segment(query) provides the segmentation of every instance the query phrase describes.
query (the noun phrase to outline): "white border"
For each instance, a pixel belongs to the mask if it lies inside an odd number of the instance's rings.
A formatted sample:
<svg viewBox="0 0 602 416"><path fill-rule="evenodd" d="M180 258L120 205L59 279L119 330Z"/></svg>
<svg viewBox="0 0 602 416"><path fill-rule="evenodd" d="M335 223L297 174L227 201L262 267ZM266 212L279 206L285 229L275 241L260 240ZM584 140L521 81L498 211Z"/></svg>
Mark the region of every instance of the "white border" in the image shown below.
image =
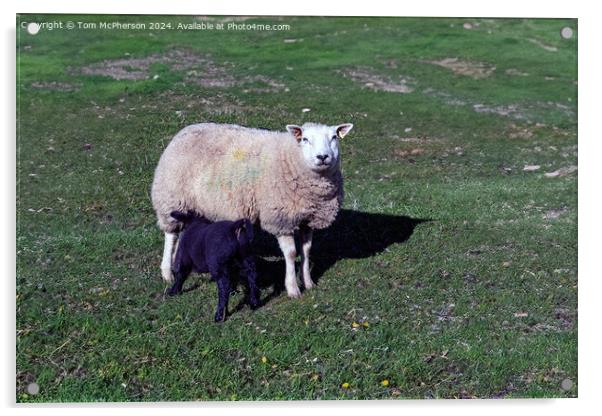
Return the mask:
<svg viewBox="0 0 602 416"><path fill-rule="evenodd" d="M258 0L250 2L239 1L205 2L201 4L184 0L146 0L142 3L132 2L125 2L121 0L105 0L101 2L80 2L71 0L45 1L21 0L17 8L20 13L76 13L145 14L199 14L238 15L297 15L342 16L409 16L508 17L577 17L578 11L584 9L573 2L554 0L548 0L544 3L521 0L508 0L493 3L474 0L437 1L425 0L413 3L392 2L387 0L371 0L367 2L354 2L343 0L328 1L312 0L289 2Z"/></svg>
<svg viewBox="0 0 602 416"><path fill-rule="evenodd" d="M348 402L289 402L152 404L109 405L113 414L146 415L151 407L162 413L173 407L179 407L178 414L191 415L209 411L213 414L241 413L247 416L255 415L288 414L343 412L350 415L359 415L374 410L384 413L417 411L423 414L467 415L487 413L505 415L509 412L544 412L548 415L587 414L598 404L601 370L599 345L600 309L596 297L600 292L600 267L595 262L597 252L596 237L601 234L600 171L597 159L602 155L601 136L595 132L601 112L600 61L602 16L591 5L595 2L506 0L499 2L471 1L467 0L435 1L424 0L408 3L374 0L365 2L305 0L289 4L282 2L255 0L251 2L195 2L187 0L148 0L142 1L104 0L100 2L87 2L68 0L40 1L22 0L15 4L3 5L2 21L4 34L2 75L4 106L1 116L5 132L0 153L2 160L0 190L4 199L0 205L4 248L0 262L5 266L2 314L4 342L0 343L2 351L1 402L9 414L80 415L82 406L88 415L104 415L108 411L99 405L54 405L38 407L14 405L14 372L15 308L14 289L15 235L14 231L15 171L15 39L14 30L16 13L201 14L244 15L327 15L529 17L564 17L579 18L579 275L579 399L547 400L464 401Z"/></svg>

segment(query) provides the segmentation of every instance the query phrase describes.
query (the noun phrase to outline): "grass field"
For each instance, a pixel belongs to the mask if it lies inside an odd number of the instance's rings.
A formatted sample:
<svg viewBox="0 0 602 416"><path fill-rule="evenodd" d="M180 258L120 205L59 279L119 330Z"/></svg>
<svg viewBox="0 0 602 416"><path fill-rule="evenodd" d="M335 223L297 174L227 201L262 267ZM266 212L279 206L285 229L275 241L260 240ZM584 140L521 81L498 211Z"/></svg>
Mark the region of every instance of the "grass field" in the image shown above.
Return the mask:
<svg viewBox="0 0 602 416"><path fill-rule="evenodd" d="M22 28L17 32L17 289L16 402L464 398L577 397L577 29L575 20L374 18L241 18L23 16L21 21L145 22L147 30L58 29L30 35ZM159 269L163 241L148 197L153 172L161 152L179 128L205 120L281 130L291 122L354 123L354 130L341 142L346 201L336 224L315 236L312 261L318 287L291 301L281 289L284 267L273 240L264 239L261 245L263 307L253 312L244 304L242 290L231 298L231 317L222 325L212 323L217 288L206 276L193 276L184 295L166 299ZM176 30L176 24L233 22L238 24L271 23L290 25L290 30ZM171 22L172 30L148 30L152 22ZM570 40L559 35L566 25L574 30ZM38 395L27 391L34 381L40 388Z"/></svg>

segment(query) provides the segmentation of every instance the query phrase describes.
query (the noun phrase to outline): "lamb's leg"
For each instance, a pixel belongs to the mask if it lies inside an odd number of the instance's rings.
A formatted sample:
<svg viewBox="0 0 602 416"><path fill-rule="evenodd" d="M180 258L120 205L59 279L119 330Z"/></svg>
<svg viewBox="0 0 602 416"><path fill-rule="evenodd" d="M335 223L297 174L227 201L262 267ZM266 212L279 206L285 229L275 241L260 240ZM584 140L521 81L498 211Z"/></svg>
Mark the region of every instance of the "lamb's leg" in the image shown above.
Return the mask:
<svg viewBox="0 0 602 416"><path fill-rule="evenodd" d="M169 283L173 282L173 275L171 266L172 262L172 254L176 237L176 233L165 232L165 236L163 256L161 264L161 270L162 276L164 281Z"/></svg>
<svg viewBox="0 0 602 416"><path fill-rule="evenodd" d="M309 259L309 255L312 244L313 229L306 227L301 227L300 233L302 250L302 276L304 285L306 290L314 287L314 283L310 275Z"/></svg>
<svg viewBox="0 0 602 416"><path fill-rule="evenodd" d="M284 235L277 238L280 247L284 256L286 265L285 284L288 296L292 298L297 298L301 295L296 278L295 266L296 252L294 239L293 235Z"/></svg>
<svg viewBox="0 0 602 416"><path fill-rule="evenodd" d="M182 293L183 285L190 272L190 270L186 270L180 269L175 271L175 282L171 289L169 290L168 295L173 296L178 295Z"/></svg>
<svg viewBox="0 0 602 416"><path fill-rule="evenodd" d="M257 276L256 271L255 262L252 256L247 256L243 261L243 267L245 271L247 278L249 289L249 303L253 310L260 306L259 295L259 290L257 286L256 280Z"/></svg>
<svg viewBox="0 0 602 416"><path fill-rule="evenodd" d="M222 322L226 320L228 302L230 294L231 288L230 282L227 274L224 270L220 270L215 278L218 288L218 304L215 316L215 322Z"/></svg>

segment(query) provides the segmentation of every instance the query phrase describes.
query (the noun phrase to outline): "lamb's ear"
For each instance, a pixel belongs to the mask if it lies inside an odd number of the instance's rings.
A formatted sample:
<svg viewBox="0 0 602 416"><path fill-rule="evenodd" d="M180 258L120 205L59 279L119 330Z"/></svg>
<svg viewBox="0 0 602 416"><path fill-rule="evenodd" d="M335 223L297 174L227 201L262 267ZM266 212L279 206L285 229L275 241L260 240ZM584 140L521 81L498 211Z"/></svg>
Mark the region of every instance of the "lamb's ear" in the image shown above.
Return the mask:
<svg viewBox="0 0 602 416"><path fill-rule="evenodd" d="M341 138L345 137L353 127L353 124L349 123L345 123L345 124L338 125L336 128L337 135Z"/></svg>
<svg viewBox="0 0 602 416"><path fill-rule="evenodd" d="M287 125L286 128L296 139L297 141L301 141L302 137L302 129L300 126L294 125Z"/></svg>

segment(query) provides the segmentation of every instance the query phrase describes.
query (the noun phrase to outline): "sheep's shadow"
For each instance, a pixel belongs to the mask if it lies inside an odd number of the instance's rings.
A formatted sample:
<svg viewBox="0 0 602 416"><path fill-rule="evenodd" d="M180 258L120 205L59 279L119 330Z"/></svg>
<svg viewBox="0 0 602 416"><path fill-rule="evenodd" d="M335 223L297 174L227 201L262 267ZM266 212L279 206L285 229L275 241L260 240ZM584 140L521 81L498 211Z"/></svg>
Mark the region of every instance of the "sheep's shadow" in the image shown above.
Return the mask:
<svg viewBox="0 0 602 416"><path fill-rule="evenodd" d="M310 257L312 278L316 284L327 270L340 260L366 258L382 252L393 244L402 243L408 240L413 233L416 226L429 219L417 219L404 216L370 213L343 209L339 213L334 223L325 230L315 230ZM254 243L254 249L256 257L259 287L264 288L273 287L272 293L263 300L264 304L282 292L284 288L285 263L275 238L271 235L256 228L256 237ZM299 266L297 261L297 271Z"/></svg>

